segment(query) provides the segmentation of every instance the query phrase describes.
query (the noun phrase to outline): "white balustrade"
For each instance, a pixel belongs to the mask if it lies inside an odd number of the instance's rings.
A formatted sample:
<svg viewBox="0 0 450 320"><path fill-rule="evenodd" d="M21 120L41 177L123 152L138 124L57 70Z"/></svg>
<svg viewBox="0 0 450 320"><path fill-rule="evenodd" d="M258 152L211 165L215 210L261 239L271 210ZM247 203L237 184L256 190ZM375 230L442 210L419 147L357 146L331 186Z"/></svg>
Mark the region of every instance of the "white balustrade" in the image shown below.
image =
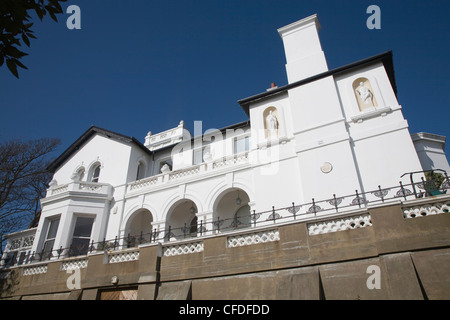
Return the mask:
<svg viewBox="0 0 450 320"><path fill-rule="evenodd" d="M37 265L26 267L23 270L23 275L26 276L41 274L43 274L47 272L47 268L48 268L47 264L40 264L42 265Z"/></svg>
<svg viewBox="0 0 450 320"><path fill-rule="evenodd" d="M444 201L440 202L440 201L433 203L426 203L412 206L404 207L403 212L405 218L412 218L423 217L433 215L448 213L450 212L450 200Z"/></svg>
<svg viewBox="0 0 450 320"><path fill-rule="evenodd" d="M131 261L135 261L139 260L139 256L140 254L139 250L135 250L131 251L127 251L113 252L108 253L108 263L118 263Z"/></svg>
<svg viewBox="0 0 450 320"><path fill-rule="evenodd" d="M339 218L308 224L308 231L309 235L315 235L336 232L368 227L368 226L372 226L371 218L369 214L363 214L361 215Z"/></svg>
<svg viewBox="0 0 450 320"><path fill-rule="evenodd" d="M84 257L84 258L62 261L61 268L61 270L70 270L87 268L88 264L88 258Z"/></svg>
<svg viewBox="0 0 450 320"><path fill-rule="evenodd" d="M241 234L233 236L229 236L227 239L227 247L230 248L245 246L263 243L274 242L280 240L279 229L272 229L270 230L266 230L258 232L254 232L245 234Z"/></svg>
<svg viewBox="0 0 450 320"><path fill-rule="evenodd" d="M186 254L202 252L204 251L204 246L203 241L199 241L195 242L183 243L179 244L163 246L163 256L173 256Z"/></svg>

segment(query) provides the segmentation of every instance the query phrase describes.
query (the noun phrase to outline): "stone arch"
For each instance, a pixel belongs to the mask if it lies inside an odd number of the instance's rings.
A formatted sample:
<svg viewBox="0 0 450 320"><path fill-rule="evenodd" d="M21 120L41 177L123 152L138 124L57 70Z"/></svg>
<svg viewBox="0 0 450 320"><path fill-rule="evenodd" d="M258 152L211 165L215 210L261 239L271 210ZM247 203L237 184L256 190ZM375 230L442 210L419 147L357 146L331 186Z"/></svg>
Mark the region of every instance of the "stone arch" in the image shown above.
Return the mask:
<svg viewBox="0 0 450 320"><path fill-rule="evenodd" d="M191 192L180 192L180 190L177 190L174 192L169 196L167 196L165 201L161 207L161 211L162 215L160 218L162 220L167 219L168 216L171 209L172 207L173 209L174 204L181 200L190 200L194 202L199 212L203 212L203 205L201 200L200 202L200 198L199 195L191 190Z"/></svg>
<svg viewBox="0 0 450 320"><path fill-rule="evenodd" d="M140 180L145 178L146 176L147 168L147 164L145 160L141 159L137 161L136 179L136 180Z"/></svg>
<svg viewBox="0 0 450 320"><path fill-rule="evenodd" d="M198 208L196 204L193 200L187 198L179 199L172 204L167 212L166 218L166 222L164 238L166 240L178 240L183 239L189 237L197 237L197 225L198 217L197 219Z"/></svg>
<svg viewBox="0 0 450 320"><path fill-rule="evenodd" d="M208 194L206 204L206 210L210 211L214 211L214 206L221 194L222 194L232 187L224 182L223 182L221 183L220 183ZM250 202L254 202L254 195L252 190L246 184L241 181L237 181L233 183L233 188L238 188L242 190L249 196Z"/></svg>
<svg viewBox="0 0 450 320"><path fill-rule="evenodd" d="M72 180L75 181L83 181L86 175L86 167L85 169L84 165L81 165L76 168L71 177Z"/></svg>
<svg viewBox="0 0 450 320"><path fill-rule="evenodd" d="M129 215L125 221L124 234L124 244L128 247L133 247L137 245L142 243L146 243L150 242L153 229L153 224L154 218L152 212L148 209L144 208L140 208L135 210Z"/></svg>
<svg viewBox="0 0 450 320"><path fill-rule="evenodd" d="M250 196L243 189L236 187L228 188L222 191L216 198L213 205L213 230L227 230L241 228L246 228L251 226Z"/></svg>
<svg viewBox="0 0 450 320"><path fill-rule="evenodd" d="M101 170L103 167L103 165L101 161L99 160L97 160L93 162L89 165L89 167L87 179L88 182L99 182L100 174L101 174Z"/></svg>

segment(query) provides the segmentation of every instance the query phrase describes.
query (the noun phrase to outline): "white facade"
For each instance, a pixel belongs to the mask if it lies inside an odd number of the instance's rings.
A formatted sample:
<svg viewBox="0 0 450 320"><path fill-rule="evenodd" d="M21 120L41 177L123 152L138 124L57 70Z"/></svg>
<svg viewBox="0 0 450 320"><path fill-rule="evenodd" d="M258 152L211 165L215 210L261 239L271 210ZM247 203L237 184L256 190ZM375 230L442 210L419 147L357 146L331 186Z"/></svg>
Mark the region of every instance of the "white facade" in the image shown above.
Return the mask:
<svg viewBox="0 0 450 320"><path fill-rule="evenodd" d="M411 135L420 161L424 170L434 170L438 169L443 170L450 174L450 168L445 152L445 137L438 135L421 132Z"/></svg>
<svg viewBox="0 0 450 320"><path fill-rule="evenodd" d="M38 253L51 249L65 256L88 252L86 244L116 239L122 247L151 241L151 237L160 241L182 240L186 237L208 236L228 229L270 224L280 218L295 219L297 214L307 218L324 211L326 198L333 209L342 203L365 204L372 192L379 200L384 188L398 187L404 173L423 170L396 95L391 53L386 53L333 70L329 70L318 38L319 22L315 15L278 30L285 48L288 84L239 101L250 120L219 130L210 130L197 137L192 137L182 122L176 127L157 134L148 133L143 144L135 139L98 128L92 127L53 163L54 178L46 196L42 201L42 214L36 233L32 251ZM445 154L439 153L439 161L446 161ZM52 221L58 221L56 230L52 230ZM404 185L410 181L404 177Z"/></svg>

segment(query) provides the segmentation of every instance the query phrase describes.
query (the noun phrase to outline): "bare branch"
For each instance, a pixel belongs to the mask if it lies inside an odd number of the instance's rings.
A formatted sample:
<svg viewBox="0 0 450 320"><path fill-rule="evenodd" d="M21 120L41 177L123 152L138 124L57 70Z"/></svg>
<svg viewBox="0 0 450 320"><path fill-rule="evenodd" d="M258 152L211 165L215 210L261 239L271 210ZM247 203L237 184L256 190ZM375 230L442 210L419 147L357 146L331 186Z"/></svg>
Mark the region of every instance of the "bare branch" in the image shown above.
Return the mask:
<svg viewBox="0 0 450 320"><path fill-rule="evenodd" d="M49 156L60 142L59 139L46 139L41 139L25 141L19 139L12 140L0 144L0 233L10 232L11 226L17 226L12 222L16 219L19 224L23 224L25 220L31 221L35 221L40 213L40 199L44 197L47 187L52 175L46 169L50 162Z"/></svg>

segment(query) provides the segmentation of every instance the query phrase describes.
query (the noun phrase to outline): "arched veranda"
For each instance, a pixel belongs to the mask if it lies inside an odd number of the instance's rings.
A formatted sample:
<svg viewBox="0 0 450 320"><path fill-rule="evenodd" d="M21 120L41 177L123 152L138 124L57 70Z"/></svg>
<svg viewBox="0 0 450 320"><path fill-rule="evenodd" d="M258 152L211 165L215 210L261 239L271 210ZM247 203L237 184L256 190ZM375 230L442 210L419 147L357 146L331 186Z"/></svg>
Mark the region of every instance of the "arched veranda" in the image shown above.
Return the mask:
<svg viewBox="0 0 450 320"><path fill-rule="evenodd" d="M153 217L151 213L148 209L139 209L131 215L126 224L124 236L125 245L128 247L133 247L143 243L147 243L150 242L152 234L152 229Z"/></svg>
<svg viewBox="0 0 450 320"><path fill-rule="evenodd" d="M213 212L213 228L215 231L230 230L241 228L246 228L251 226L251 210L249 205L250 199L247 193L243 190L239 188L229 188L220 194L214 203Z"/></svg>
<svg viewBox="0 0 450 320"><path fill-rule="evenodd" d="M196 204L192 200L188 199L181 199L174 204L169 210L166 221L164 240L179 240L190 237L196 237L198 230L198 219L196 213L198 212Z"/></svg>

